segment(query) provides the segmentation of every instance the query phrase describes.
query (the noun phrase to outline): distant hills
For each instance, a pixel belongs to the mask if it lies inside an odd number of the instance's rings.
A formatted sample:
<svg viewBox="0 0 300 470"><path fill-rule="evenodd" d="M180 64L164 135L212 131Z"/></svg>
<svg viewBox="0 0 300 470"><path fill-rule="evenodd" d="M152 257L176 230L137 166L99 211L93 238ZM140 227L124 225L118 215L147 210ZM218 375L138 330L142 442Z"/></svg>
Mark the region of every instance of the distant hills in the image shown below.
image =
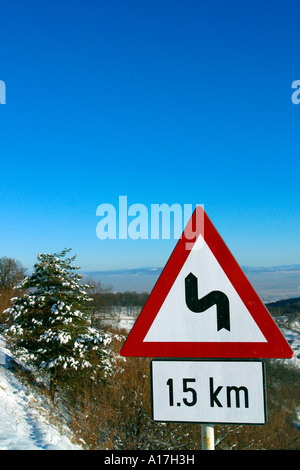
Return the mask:
<svg viewBox="0 0 300 470"><path fill-rule="evenodd" d="M92 275L101 276L109 276L122 275L120 276L127 275L148 275L159 274L162 272L162 268L159 268L156 267L152 268L144 268L122 269L115 270L99 271L90 271L85 273L88 275L94 276Z"/></svg>
<svg viewBox="0 0 300 470"><path fill-rule="evenodd" d="M291 264L293 265L287 265L268 267L259 267L261 266L255 267L241 266L241 267L245 273L250 272L258 273L267 272L285 272L298 271L300 274L300 265L296 264Z"/></svg>
<svg viewBox="0 0 300 470"><path fill-rule="evenodd" d="M273 302L277 300L286 299L300 296L300 265L296 264L286 265L267 267L257 266L259 267L240 266L252 285L260 297L265 302ZM163 268L159 267L145 267L140 268L85 272L85 277L97 281L101 281L105 286L110 285L113 291L125 291L150 292L153 288Z"/></svg>
<svg viewBox="0 0 300 470"><path fill-rule="evenodd" d="M285 313L298 312L300 312L300 297L296 297L298 298L293 298L285 299L268 303L265 305L269 308L277 309L284 309Z"/></svg>

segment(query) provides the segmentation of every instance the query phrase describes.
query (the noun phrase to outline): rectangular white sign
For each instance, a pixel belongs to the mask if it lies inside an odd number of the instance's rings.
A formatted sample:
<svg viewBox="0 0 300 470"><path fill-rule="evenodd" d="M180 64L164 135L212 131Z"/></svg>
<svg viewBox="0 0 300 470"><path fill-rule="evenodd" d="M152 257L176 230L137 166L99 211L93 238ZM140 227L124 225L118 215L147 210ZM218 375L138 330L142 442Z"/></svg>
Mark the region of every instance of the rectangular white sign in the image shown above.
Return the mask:
<svg viewBox="0 0 300 470"><path fill-rule="evenodd" d="M152 413L152 420L159 421L241 424L266 424L266 408L264 374L264 364L260 361L217 361L209 360L205 361L181 360L151 360Z"/></svg>

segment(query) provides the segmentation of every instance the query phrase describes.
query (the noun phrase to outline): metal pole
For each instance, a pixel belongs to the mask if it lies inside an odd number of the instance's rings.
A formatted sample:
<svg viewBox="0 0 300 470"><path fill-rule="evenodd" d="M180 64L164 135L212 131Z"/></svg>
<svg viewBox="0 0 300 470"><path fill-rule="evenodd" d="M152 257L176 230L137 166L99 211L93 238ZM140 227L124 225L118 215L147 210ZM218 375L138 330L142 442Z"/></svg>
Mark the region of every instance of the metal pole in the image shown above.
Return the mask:
<svg viewBox="0 0 300 470"><path fill-rule="evenodd" d="M201 425L202 445L202 450L214 450L214 425L210 424L203 424Z"/></svg>

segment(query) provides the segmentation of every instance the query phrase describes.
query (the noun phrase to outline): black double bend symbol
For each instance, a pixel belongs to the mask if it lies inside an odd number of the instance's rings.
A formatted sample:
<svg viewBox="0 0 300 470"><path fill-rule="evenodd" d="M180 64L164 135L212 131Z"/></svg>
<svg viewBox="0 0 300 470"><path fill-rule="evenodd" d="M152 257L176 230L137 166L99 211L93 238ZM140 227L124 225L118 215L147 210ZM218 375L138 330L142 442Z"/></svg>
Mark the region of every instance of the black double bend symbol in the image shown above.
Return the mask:
<svg viewBox="0 0 300 470"><path fill-rule="evenodd" d="M227 296L223 292L216 290L212 291L200 299L198 297L198 280L196 276L191 273L185 278L185 299L187 307L193 312L197 313L201 313L205 311L212 306L216 304L217 316L217 332L223 328L224 328L230 331L230 320L229 301Z"/></svg>

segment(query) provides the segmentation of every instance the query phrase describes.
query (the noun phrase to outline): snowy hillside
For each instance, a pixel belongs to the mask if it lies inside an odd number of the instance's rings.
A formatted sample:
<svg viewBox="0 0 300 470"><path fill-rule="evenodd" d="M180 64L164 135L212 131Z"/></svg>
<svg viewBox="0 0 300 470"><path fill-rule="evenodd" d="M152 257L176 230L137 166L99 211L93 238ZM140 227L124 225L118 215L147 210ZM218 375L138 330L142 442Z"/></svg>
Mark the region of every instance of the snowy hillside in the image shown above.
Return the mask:
<svg viewBox="0 0 300 470"><path fill-rule="evenodd" d="M32 391L21 383L10 369L10 352L5 348L5 344L0 338L0 450L81 450L80 446L76 445L70 440L72 435L69 429L63 425L55 426L50 419L50 408L46 399ZM294 358L285 361L296 368L300 368L300 322L295 316L291 322L286 315L280 315L276 317L276 322L290 344L294 352ZM115 326L126 328L129 332L134 322L134 318L124 318L121 314Z"/></svg>
<svg viewBox="0 0 300 470"><path fill-rule="evenodd" d="M7 366L9 362L9 353L3 346L3 342L1 342L0 351L0 446L0 450L78 450L81 448L73 444L66 436L70 434L68 429L59 429L49 422L49 411L47 408L47 404L43 398L36 396L17 380L16 376L11 372Z"/></svg>

